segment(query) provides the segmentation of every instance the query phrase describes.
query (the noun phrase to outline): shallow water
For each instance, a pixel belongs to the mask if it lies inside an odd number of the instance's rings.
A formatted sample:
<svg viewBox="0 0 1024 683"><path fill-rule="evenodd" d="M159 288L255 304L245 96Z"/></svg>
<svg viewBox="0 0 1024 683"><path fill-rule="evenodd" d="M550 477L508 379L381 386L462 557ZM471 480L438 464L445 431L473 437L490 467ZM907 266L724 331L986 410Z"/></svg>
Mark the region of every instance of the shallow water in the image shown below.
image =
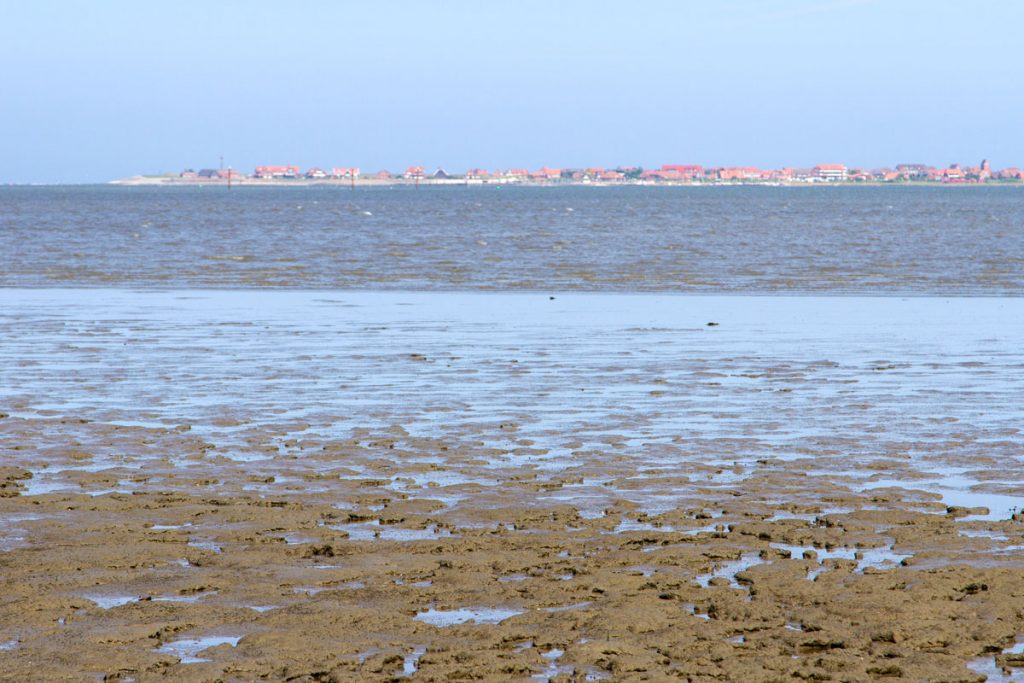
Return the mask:
<svg viewBox="0 0 1024 683"><path fill-rule="evenodd" d="M174 488L194 479L250 481L245 487L269 494L329 490L329 482L312 478L324 465L309 449L349 441L392 443L393 461L355 451L331 464L341 479L382 479L382 487L411 497L435 500L456 511L501 501L508 476L561 483L535 491L538 500L569 501L591 517L620 496L657 515L706 490L756 489L774 472L806 472L856 493L899 488L911 500L991 508L975 518L1005 519L1024 497L1022 425L1024 421L1024 299L966 298L769 297L578 294L560 295L402 292L174 291L3 289L0 293L0 406L17 418L61 421L60 430L79 440L86 456L60 450L42 469L31 446L53 448L53 431L0 431L0 443L34 472L24 495L74 490L97 495L155 484ZM436 538L450 530L389 528L362 521L341 527L360 537L405 540ZM131 430L152 430L161 437L126 456L116 440ZM169 442L179 436L205 443L202 457L177 455ZM218 551L216 536L192 536L190 546ZM643 520L623 520L618 532L659 528ZM102 442L89 443L90 421L107 426ZM801 500L801 491L765 495L765 501ZM262 460L228 457L237 452L262 453ZM308 462L306 480L294 476Z"/></svg>
<svg viewBox="0 0 1024 683"><path fill-rule="evenodd" d="M411 188L237 188L70 187L0 188L0 234L6 257L0 268L0 286L261 287L343 288L725 292L811 292L1024 295L1024 186L1009 187L835 187Z"/></svg>

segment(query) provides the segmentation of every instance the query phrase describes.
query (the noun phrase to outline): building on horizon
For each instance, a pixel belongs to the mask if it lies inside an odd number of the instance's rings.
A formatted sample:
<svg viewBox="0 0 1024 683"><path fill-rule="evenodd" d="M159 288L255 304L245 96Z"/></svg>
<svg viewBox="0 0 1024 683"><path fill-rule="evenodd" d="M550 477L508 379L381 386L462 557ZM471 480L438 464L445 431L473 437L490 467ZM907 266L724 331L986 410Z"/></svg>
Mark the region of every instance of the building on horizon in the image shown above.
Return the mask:
<svg viewBox="0 0 1024 683"><path fill-rule="evenodd" d="M813 168L814 176L820 180L828 182L833 182L846 180L848 175L847 168L844 164L818 164Z"/></svg>
<svg viewBox="0 0 1024 683"><path fill-rule="evenodd" d="M302 175L298 166L289 165L283 166L275 166L267 165L265 166L257 166L254 173L254 178L264 179L287 178L293 179L298 178Z"/></svg>

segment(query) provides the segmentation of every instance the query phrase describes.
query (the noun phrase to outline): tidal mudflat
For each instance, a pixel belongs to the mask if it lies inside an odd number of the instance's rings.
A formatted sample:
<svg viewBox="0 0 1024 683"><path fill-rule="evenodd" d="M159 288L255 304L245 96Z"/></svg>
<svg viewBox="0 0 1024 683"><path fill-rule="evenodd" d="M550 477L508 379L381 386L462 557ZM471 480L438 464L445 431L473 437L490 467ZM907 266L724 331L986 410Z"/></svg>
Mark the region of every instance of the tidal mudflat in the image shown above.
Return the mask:
<svg viewBox="0 0 1024 683"><path fill-rule="evenodd" d="M1024 497L1024 299L317 291L2 289L0 310L0 677L11 680L618 680L1016 680L1024 625L1024 524L1016 509Z"/></svg>

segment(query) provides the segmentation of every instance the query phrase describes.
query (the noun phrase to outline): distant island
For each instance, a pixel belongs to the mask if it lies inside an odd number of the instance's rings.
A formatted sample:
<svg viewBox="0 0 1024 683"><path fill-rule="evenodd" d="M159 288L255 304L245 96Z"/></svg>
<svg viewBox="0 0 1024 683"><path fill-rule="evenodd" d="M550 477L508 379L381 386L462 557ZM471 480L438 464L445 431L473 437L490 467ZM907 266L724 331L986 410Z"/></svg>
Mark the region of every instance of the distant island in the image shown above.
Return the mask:
<svg viewBox="0 0 1024 683"><path fill-rule="evenodd" d="M825 163L806 168L786 167L778 169L763 169L755 167L706 167L699 165L666 164L657 169L647 169L637 166L606 168L557 168L543 167L535 171L517 168L491 171L476 168L460 173L452 173L440 168L428 173L422 166L410 166L401 174L383 170L364 175L357 167L335 167L328 171L316 166L303 171L297 165L259 166L250 174L229 168L186 169L180 172L137 176L111 181L121 185L203 185L212 184L258 186L277 185L342 185L353 186L394 185L595 185L727 185L744 184L775 185L883 183L932 183L955 184L1024 183L1024 170L1015 167L993 170L986 159L977 166L952 164L947 167L936 167L915 163L901 163L892 168L850 168L840 163Z"/></svg>

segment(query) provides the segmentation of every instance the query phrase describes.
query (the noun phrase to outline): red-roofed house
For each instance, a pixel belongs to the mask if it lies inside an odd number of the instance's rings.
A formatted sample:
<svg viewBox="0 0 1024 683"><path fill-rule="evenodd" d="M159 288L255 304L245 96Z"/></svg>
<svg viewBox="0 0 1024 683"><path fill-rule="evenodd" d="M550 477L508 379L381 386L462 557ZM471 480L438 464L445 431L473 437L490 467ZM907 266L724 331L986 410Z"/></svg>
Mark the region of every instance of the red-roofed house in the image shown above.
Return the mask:
<svg viewBox="0 0 1024 683"><path fill-rule="evenodd" d="M557 180L561 178L561 170L546 167L542 167L540 170L529 174L529 178L536 180Z"/></svg>
<svg viewBox="0 0 1024 683"><path fill-rule="evenodd" d="M405 179L409 179L424 178L424 170L422 166L409 166L404 175Z"/></svg>
<svg viewBox="0 0 1024 683"><path fill-rule="evenodd" d="M787 167L782 169L781 173L782 177L790 180L804 182L810 182L816 180L815 172L814 169L808 168L793 168Z"/></svg>
<svg viewBox="0 0 1024 683"><path fill-rule="evenodd" d="M704 170L702 166L698 165L662 165L661 170L664 171L673 171L684 177L695 178L702 177L704 174Z"/></svg>
<svg viewBox="0 0 1024 683"><path fill-rule="evenodd" d="M717 175L719 180L750 180L759 179L761 175L760 169L755 167L734 167L719 169Z"/></svg>
<svg viewBox="0 0 1024 683"><path fill-rule="evenodd" d="M254 177L263 179L276 178L296 178L300 177L301 173L298 166L257 166L255 170Z"/></svg>
<svg viewBox="0 0 1024 683"><path fill-rule="evenodd" d="M678 181L682 180L682 176L677 171L653 170L649 170L640 172L639 179L645 181Z"/></svg>
<svg viewBox="0 0 1024 683"><path fill-rule="evenodd" d="M818 179L826 181L841 181L847 179L847 169L845 165L841 164L819 164L814 167L814 174Z"/></svg>
<svg viewBox="0 0 1024 683"><path fill-rule="evenodd" d="M338 179L347 179L358 178L360 174L360 169L356 167L333 167L331 175L332 177Z"/></svg>

